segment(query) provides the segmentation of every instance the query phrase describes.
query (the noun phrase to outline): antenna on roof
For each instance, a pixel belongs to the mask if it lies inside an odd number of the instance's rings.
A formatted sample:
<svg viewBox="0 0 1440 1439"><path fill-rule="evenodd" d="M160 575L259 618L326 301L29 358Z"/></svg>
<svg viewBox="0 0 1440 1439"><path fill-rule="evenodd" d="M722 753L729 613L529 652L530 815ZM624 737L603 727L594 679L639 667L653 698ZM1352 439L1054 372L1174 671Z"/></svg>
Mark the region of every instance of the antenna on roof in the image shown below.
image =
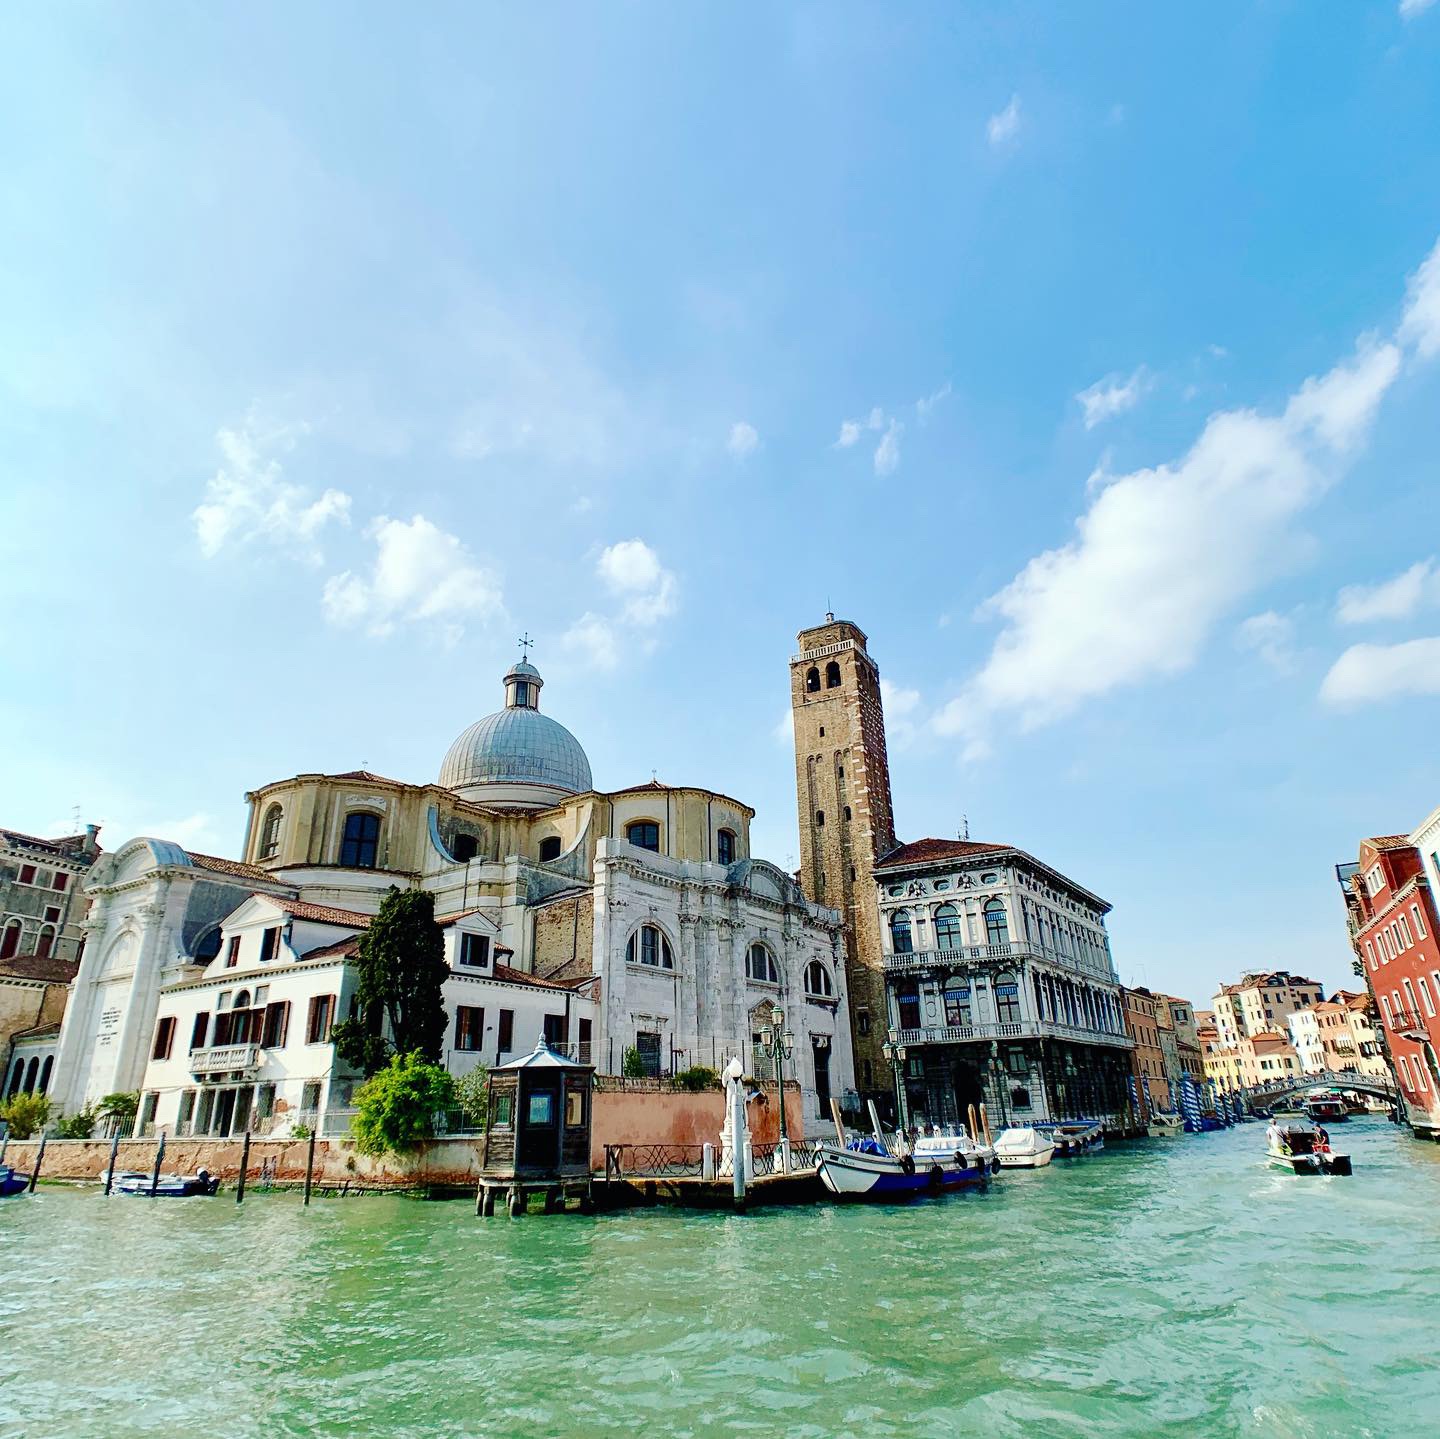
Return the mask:
<svg viewBox="0 0 1440 1439"><path fill-rule="evenodd" d="M964 841L968 841L970 838L968 815L962 815L962 830L958 837Z"/></svg>

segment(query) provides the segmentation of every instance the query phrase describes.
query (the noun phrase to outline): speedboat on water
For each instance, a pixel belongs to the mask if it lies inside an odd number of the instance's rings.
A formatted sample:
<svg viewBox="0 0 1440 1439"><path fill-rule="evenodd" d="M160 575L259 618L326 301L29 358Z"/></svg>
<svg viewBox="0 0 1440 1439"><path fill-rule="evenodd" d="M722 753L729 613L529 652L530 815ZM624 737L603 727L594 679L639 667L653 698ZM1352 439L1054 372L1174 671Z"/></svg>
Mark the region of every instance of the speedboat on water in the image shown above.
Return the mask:
<svg viewBox="0 0 1440 1439"><path fill-rule="evenodd" d="M1081 1120L1073 1121L1038 1123L1033 1126L1036 1130L1047 1134L1053 1139L1056 1158L1069 1158L1097 1151L1104 1147L1104 1128L1099 1122Z"/></svg>
<svg viewBox="0 0 1440 1439"><path fill-rule="evenodd" d="M1168 1113L1156 1111L1151 1115L1147 1130L1149 1137L1172 1138L1180 1136L1184 1129L1183 1117L1178 1113Z"/></svg>
<svg viewBox="0 0 1440 1439"><path fill-rule="evenodd" d="M1029 1126L1013 1126L1004 1130L996 1137L994 1148L999 1164L1006 1168L1039 1168L1049 1165L1055 1153L1055 1142L1048 1134Z"/></svg>
<svg viewBox="0 0 1440 1439"><path fill-rule="evenodd" d="M1352 1174L1350 1155L1334 1152L1330 1147L1328 1134L1322 1127L1304 1120L1276 1120L1267 1129L1267 1160L1273 1166L1298 1175L1331 1175L1348 1176Z"/></svg>
<svg viewBox="0 0 1440 1439"><path fill-rule="evenodd" d="M875 1134L819 1144L816 1155L817 1172L826 1189L840 1198L901 1198L982 1185L999 1165L994 1150L973 1140L962 1125L931 1129L908 1146L901 1135L883 1136L877 1128Z"/></svg>
<svg viewBox="0 0 1440 1439"><path fill-rule="evenodd" d="M1305 1108L1310 1118L1318 1123L1326 1123L1343 1121L1349 1118L1348 1110L1342 1098L1332 1093L1314 1094L1306 1100Z"/></svg>
<svg viewBox="0 0 1440 1439"><path fill-rule="evenodd" d="M24 1192L28 1185L28 1179L24 1176L17 1174L11 1166L0 1165L0 1198L13 1196Z"/></svg>
<svg viewBox="0 0 1440 1439"><path fill-rule="evenodd" d="M116 1172L110 1192L136 1197L212 1197L219 1188L219 1176L212 1176L206 1168L200 1168L195 1175L187 1176L162 1174L156 1179L150 1174L136 1171ZM102 1174L102 1181L109 1176Z"/></svg>

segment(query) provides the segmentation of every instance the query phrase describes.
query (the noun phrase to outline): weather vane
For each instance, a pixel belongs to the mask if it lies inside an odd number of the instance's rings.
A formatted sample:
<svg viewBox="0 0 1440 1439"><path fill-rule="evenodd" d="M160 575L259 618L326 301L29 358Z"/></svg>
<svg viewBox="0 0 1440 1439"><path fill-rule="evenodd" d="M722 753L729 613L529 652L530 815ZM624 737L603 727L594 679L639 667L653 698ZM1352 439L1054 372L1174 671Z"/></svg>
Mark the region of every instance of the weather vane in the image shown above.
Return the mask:
<svg viewBox="0 0 1440 1439"><path fill-rule="evenodd" d="M528 630L517 642L522 649L522 659L528 660L528 650L532 647L534 642L528 637Z"/></svg>

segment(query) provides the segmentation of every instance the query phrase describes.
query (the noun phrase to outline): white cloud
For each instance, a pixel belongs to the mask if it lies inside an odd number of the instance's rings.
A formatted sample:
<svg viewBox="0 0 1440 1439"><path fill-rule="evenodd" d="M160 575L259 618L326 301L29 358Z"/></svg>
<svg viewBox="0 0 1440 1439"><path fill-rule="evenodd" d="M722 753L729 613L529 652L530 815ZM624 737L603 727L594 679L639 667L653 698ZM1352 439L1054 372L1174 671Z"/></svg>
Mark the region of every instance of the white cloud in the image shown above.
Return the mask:
<svg viewBox="0 0 1440 1439"><path fill-rule="evenodd" d="M839 435L835 445L840 448L849 448L857 442L862 432L862 424L858 421L846 420L841 423Z"/></svg>
<svg viewBox="0 0 1440 1439"><path fill-rule="evenodd" d="M746 421L737 421L731 427L727 443L728 452L743 460L757 448L759 441L758 431Z"/></svg>
<svg viewBox="0 0 1440 1439"><path fill-rule="evenodd" d="M874 471L877 476L887 476L893 473L900 463L899 439L905 427L898 421L892 418L889 422L885 432L874 453L873 460Z"/></svg>
<svg viewBox="0 0 1440 1439"><path fill-rule="evenodd" d="M794 722L793 709L787 707L783 715L772 729L772 737L775 742L789 747L793 746L794 734Z"/></svg>
<svg viewBox="0 0 1440 1439"><path fill-rule="evenodd" d="M1019 131L1021 114L1020 99L1016 93L1004 109L991 116L987 122L986 130L989 143L993 147L998 147L1014 139Z"/></svg>
<svg viewBox="0 0 1440 1439"><path fill-rule="evenodd" d="M200 549L208 558L217 555L227 544L263 541L299 554L316 564L321 558L315 543L317 535L329 522L348 523L351 501L345 492L328 488L316 499L304 488L284 479L282 467L275 454L289 452L309 427L302 425L264 427L253 411L240 426L221 428L215 437L223 458L221 467L206 485L206 499L192 514Z"/></svg>
<svg viewBox="0 0 1440 1439"><path fill-rule="evenodd" d="M677 577L662 566L657 553L640 538L615 543L603 550L597 564L597 574L612 592L625 598L623 616L629 623L641 627L652 626L673 613L676 606Z"/></svg>
<svg viewBox="0 0 1440 1439"><path fill-rule="evenodd" d="M927 422L933 410L952 393L952 385L948 381L927 397L923 397L915 402L915 409L918 417L922 424Z"/></svg>
<svg viewBox="0 0 1440 1439"><path fill-rule="evenodd" d="M1392 579L1373 585L1352 585L1342 589L1337 599L1336 616L1340 622L1348 624L1367 623L1380 620L1396 620L1410 617L1422 607L1440 603L1440 575L1434 558L1419 562Z"/></svg>
<svg viewBox="0 0 1440 1439"><path fill-rule="evenodd" d="M504 613L500 579L491 571L475 563L461 541L418 514L408 522L380 516L367 528L367 536L376 543L376 558L368 578L348 571L332 576L324 587L323 606L328 621L340 627L363 626L372 636L386 636L405 623L438 623L447 642L458 641L466 621L485 622Z"/></svg>
<svg viewBox="0 0 1440 1439"><path fill-rule="evenodd" d="M1400 0L1398 9L1401 17L1408 20L1417 17L1428 9L1434 4L1436 0Z"/></svg>
<svg viewBox="0 0 1440 1439"><path fill-rule="evenodd" d="M1151 384L1146 368L1141 365L1128 378L1122 379L1117 375L1108 376L1080 392L1075 397L1084 410L1084 426L1088 430L1134 407Z"/></svg>
<svg viewBox="0 0 1440 1439"><path fill-rule="evenodd" d="M1255 654L1272 669L1281 674L1292 674L1297 666L1294 644L1294 620L1271 610L1249 617L1237 627L1236 642L1241 649Z"/></svg>
<svg viewBox="0 0 1440 1439"><path fill-rule="evenodd" d="M1430 359L1440 352L1440 241L1438 241L1410 281L1407 292L1407 301L1398 337L1405 343L1413 345L1420 359Z"/></svg>
<svg viewBox="0 0 1440 1439"><path fill-rule="evenodd" d="M620 651L618 638L613 623L601 615L588 611L561 636L560 643L562 650L587 667L602 670L613 670L618 664Z"/></svg>
<svg viewBox="0 0 1440 1439"><path fill-rule="evenodd" d="M1390 645L1360 644L1351 647L1341 654L1325 677L1320 692L1323 702L1336 707L1351 707L1367 703L1378 703L1413 696L1440 695L1440 637L1431 637Z"/></svg>

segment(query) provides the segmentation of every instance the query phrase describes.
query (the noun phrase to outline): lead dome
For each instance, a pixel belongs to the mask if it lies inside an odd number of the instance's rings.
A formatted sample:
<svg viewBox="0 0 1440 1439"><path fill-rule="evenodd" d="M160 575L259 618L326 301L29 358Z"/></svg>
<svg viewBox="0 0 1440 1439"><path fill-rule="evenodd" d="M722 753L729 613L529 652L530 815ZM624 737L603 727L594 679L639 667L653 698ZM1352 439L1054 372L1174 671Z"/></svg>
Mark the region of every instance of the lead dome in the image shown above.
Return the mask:
<svg viewBox="0 0 1440 1439"><path fill-rule="evenodd" d="M505 707L471 724L452 744L440 768L439 783L467 799L498 808L543 808L593 788L591 769L582 745L563 725L538 711L539 691L544 682L537 668L522 659L504 675Z"/></svg>

